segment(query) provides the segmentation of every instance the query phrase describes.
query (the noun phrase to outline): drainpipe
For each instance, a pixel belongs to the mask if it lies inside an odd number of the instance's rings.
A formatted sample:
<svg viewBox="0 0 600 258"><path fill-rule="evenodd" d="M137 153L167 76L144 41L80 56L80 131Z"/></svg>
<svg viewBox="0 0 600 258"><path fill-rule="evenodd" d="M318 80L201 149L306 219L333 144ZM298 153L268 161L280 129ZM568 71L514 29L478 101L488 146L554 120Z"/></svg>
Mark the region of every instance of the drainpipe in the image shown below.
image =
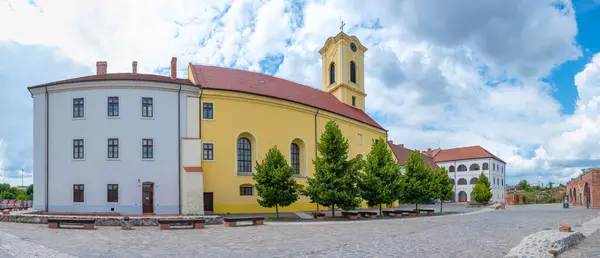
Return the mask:
<svg viewBox="0 0 600 258"><path fill-rule="evenodd" d="M179 195L178 202L178 213L181 214L182 212L182 205L181 176L181 125L181 96L182 84L179 85L178 96L177 94L178 99L177 104L178 102L178 170L177 168L179 181L178 188Z"/></svg>
<svg viewBox="0 0 600 258"><path fill-rule="evenodd" d="M199 113L199 138L202 139L202 129L201 131L202 123L201 125L202 117L202 108L203 108L202 104L203 88L202 84L198 84L200 88L199 105L200 112Z"/></svg>
<svg viewBox="0 0 600 258"><path fill-rule="evenodd" d="M459 202L457 200L457 183L456 179L457 171L458 171L456 165L456 161L454 161L454 167L455 169L454 174L454 178L455 198L454 197L455 202Z"/></svg>
<svg viewBox="0 0 600 258"><path fill-rule="evenodd" d="M316 159L318 154L317 145L318 140L317 139L317 117L319 113L320 109L317 109L317 112L315 113L314 120L314 135L315 153L315 159ZM319 205L317 202L317 212L319 212Z"/></svg>
<svg viewBox="0 0 600 258"><path fill-rule="evenodd" d="M45 211L48 212L49 210L49 95L48 90L46 85L45 90L45 105L46 103L45 112L46 125L45 131L46 135L45 140L45 192L46 197L45 200Z"/></svg>

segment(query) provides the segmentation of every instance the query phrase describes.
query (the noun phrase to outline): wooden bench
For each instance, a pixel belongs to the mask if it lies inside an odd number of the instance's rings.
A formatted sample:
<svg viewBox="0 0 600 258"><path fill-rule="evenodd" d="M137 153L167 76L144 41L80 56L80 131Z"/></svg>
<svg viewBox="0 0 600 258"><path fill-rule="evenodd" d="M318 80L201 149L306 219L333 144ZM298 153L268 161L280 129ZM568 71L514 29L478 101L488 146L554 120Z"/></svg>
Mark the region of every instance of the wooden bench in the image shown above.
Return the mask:
<svg viewBox="0 0 600 258"><path fill-rule="evenodd" d="M60 228L60 225L82 225L84 229L94 229L95 225L95 219L91 218L48 218L47 220L48 224L48 228Z"/></svg>
<svg viewBox="0 0 600 258"><path fill-rule="evenodd" d="M377 212L369 211L360 211L358 212L362 217L371 218L376 218L378 214Z"/></svg>
<svg viewBox="0 0 600 258"><path fill-rule="evenodd" d="M342 211L342 215L345 217L346 217L351 220L356 220L360 218L359 213L354 211Z"/></svg>
<svg viewBox="0 0 600 258"><path fill-rule="evenodd" d="M417 216L417 212L414 210L394 210L397 212L401 214L403 215L401 216Z"/></svg>
<svg viewBox="0 0 600 258"><path fill-rule="evenodd" d="M171 229L172 226L191 226L190 229L200 229L204 228L205 220L203 219L197 219L177 218L173 218L171 219L158 219L158 222L161 230L166 230Z"/></svg>
<svg viewBox="0 0 600 258"><path fill-rule="evenodd" d="M383 210L382 212L384 216L398 217L402 216L402 212L394 211L396 210Z"/></svg>
<svg viewBox="0 0 600 258"><path fill-rule="evenodd" d="M240 217L238 218L224 218L224 223L225 227L233 227L237 226L237 222L248 221L252 221L252 224L255 225L263 225L264 223L265 218L263 217Z"/></svg>
<svg viewBox="0 0 600 258"><path fill-rule="evenodd" d="M326 217L325 213L318 212L314 212L313 214L313 218L320 220L322 220L326 219Z"/></svg>
<svg viewBox="0 0 600 258"><path fill-rule="evenodd" d="M421 212L426 212L428 216L429 215L433 215L434 211L434 209L420 209Z"/></svg>

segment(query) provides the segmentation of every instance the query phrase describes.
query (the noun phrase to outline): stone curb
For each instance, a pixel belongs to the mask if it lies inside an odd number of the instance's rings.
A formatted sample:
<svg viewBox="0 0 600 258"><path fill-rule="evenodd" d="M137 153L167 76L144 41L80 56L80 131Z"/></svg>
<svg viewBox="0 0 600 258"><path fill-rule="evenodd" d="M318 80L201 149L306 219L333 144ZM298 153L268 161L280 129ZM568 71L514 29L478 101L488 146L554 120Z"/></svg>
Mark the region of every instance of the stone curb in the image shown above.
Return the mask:
<svg viewBox="0 0 600 258"><path fill-rule="evenodd" d="M96 218L96 226L121 226L125 217L96 216L80 216L72 215L74 216L62 215L49 215L27 214L12 214L8 215L0 215L0 222L28 223L37 224L46 224L48 218ZM198 219L204 219L206 225L218 225L223 224L223 218L219 216L173 216L171 217L129 217L132 226L158 226L158 219L183 218Z"/></svg>
<svg viewBox="0 0 600 258"><path fill-rule="evenodd" d="M510 250L508 254L503 257L507 258L548 257L553 257L580 243L585 239L585 235L580 232L560 232L557 230L544 230L525 237L518 245Z"/></svg>

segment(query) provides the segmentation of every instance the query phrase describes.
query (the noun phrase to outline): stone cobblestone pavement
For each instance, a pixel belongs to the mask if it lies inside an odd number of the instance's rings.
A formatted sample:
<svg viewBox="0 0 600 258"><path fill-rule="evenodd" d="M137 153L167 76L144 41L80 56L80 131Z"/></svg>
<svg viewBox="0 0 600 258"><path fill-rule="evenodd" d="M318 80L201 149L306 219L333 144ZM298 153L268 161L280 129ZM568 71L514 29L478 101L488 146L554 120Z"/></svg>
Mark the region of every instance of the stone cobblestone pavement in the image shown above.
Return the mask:
<svg viewBox="0 0 600 258"><path fill-rule="evenodd" d="M0 223L0 247L13 243L16 237L22 239L21 247L28 245L30 250L42 249L55 252L51 255L39 257L57 257L69 255L80 257L383 257L502 257L525 236L545 228L558 228L558 223L580 224L598 216L598 210L576 209L562 209L561 204L546 205L507 206L507 209L466 215L456 215L382 220L321 223L273 223L262 226L229 228L221 226L209 226L200 230L183 230L161 231L156 227L140 227L127 232L117 227L101 227L95 230L69 230L65 229L51 230L44 225L34 224ZM4 248L0 248L0 257L10 256L29 257L27 251L7 253Z"/></svg>

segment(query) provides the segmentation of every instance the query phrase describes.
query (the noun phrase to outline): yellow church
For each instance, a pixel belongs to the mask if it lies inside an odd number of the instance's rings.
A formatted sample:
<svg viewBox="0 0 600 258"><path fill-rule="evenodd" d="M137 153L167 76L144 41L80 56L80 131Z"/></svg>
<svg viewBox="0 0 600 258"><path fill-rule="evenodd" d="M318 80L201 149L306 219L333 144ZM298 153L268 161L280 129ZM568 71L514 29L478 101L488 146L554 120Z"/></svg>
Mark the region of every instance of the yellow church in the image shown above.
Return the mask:
<svg viewBox="0 0 600 258"><path fill-rule="evenodd" d="M262 160L270 148L277 146L288 159L295 171L294 175L301 190L306 186L306 178L312 176L314 169L312 161L318 155L316 144L328 121L334 120L348 140L350 148L349 156L366 155L370 150L372 142L381 137L386 138L387 131L365 112L364 55L367 50L356 37L340 32L334 37L329 37L319 52L322 58L322 90L263 74L228 68L188 64L188 79L199 87L200 125L198 137L202 143L201 166L198 171L202 173L204 212L217 214L234 213L257 213L274 212L274 208L263 208L257 202L257 195L252 177L256 162ZM302 197L291 206L279 208L283 212L316 210L316 204L310 203L307 197Z"/></svg>

